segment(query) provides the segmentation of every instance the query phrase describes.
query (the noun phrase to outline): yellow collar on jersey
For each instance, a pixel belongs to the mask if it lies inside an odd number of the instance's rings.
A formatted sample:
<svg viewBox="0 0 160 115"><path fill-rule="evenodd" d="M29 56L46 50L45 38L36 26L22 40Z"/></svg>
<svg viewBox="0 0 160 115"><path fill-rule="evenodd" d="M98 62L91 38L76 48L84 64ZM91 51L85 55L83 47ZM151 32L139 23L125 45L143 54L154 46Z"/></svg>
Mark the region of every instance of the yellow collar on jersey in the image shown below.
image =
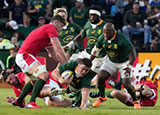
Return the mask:
<svg viewBox="0 0 160 115"><path fill-rule="evenodd" d="M103 22L102 18L99 23L96 25L98 26L102 24Z"/></svg>

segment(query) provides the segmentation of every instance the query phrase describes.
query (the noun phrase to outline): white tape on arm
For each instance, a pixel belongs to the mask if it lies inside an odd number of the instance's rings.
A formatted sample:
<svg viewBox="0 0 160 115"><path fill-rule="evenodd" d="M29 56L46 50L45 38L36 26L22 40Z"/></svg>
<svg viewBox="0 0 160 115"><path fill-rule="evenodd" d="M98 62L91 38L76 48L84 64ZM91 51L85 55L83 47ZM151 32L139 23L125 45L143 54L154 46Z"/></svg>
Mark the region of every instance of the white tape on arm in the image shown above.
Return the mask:
<svg viewBox="0 0 160 115"><path fill-rule="evenodd" d="M98 48L97 49L96 44L92 50L91 55L93 55L97 57L99 54L101 50L101 49Z"/></svg>
<svg viewBox="0 0 160 115"><path fill-rule="evenodd" d="M74 42L73 41L69 42L66 46L68 46L70 48L73 46Z"/></svg>

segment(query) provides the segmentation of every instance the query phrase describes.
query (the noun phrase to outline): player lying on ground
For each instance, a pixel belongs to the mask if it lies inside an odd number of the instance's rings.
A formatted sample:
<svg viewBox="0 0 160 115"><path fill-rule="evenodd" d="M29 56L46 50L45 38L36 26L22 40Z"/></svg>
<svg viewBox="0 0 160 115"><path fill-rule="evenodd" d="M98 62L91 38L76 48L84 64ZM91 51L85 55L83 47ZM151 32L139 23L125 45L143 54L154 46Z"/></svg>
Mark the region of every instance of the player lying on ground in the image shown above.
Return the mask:
<svg viewBox="0 0 160 115"><path fill-rule="evenodd" d="M60 88L58 84L50 78L46 83L40 92L38 97L41 98L43 98L47 106L62 107L67 107L71 105L72 103L72 101L70 100L62 100L62 97L60 95L56 96L49 96L50 91L55 88ZM2 81L6 82L6 83L11 85L16 96L17 97L19 96L22 91L22 90L24 86L29 80L29 78L22 72L16 74L4 71L2 74ZM8 96L7 98L6 96L6 101L10 103L11 103L16 99L10 96ZM25 103L25 101L23 101L23 105L19 107L24 107ZM31 92L29 93L27 94L30 95L33 93ZM33 89L33 86L32 87Z"/></svg>
<svg viewBox="0 0 160 115"><path fill-rule="evenodd" d="M68 62L64 64L61 65L54 70L53 70L52 74L53 78L63 84L67 84L68 86L68 88L61 92L62 91L56 90L52 90L51 94L53 95L57 95L64 92L69 93L73 92L77 94L76 97L75 103L72 104L74 104L78 102L80 102L80 109L87 109L86 104L87 106L88 101L88 97L90 88L90 83L93 76L92 76L91 72L91 68L92 64L90 60L87 58L83 58L85 59L81 59L78 61ZM63 74L66 70L74 72L73 73L73 75L70 75L64 78L63 79L62 72Z"/></svg>
<svg viewBox="0 0 160 115"><path fill-rule="evenodd" d="M135 85L133 85L136 91L136 94L140 102L141 106L154 106L156 103L158 97L157 90L157 86L151 82L149 81L141 81L141 83L136 84L135 83L136 80L131 79L133 80L132 84L133 83ZM106 97L112 98L116 98L123 103L128 106L133 106L133 104L134 106L133 101L129 93L127 91L126 93L122 91L118 90L112 90L114 91L109 91L105 93L108 96ZM98 92L91 92L90 95L93 98L99 97L100 93ZM115 83L112 83L112 87L113 85ZM115 87L119 89L121 88Z"/></svg>

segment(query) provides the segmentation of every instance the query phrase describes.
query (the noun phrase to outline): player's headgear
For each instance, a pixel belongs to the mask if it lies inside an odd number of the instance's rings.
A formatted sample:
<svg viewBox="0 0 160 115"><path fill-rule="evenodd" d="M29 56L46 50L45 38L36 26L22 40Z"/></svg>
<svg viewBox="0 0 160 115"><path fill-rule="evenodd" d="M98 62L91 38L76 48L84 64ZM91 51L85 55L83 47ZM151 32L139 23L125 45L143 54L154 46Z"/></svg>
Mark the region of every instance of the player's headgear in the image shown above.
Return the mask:
<svg viewBox="0 0 160 115"><path fill-rule="evenodd" d="M89 10L89 14L95 14L99 16L101 16L101 14L99 10L97 9L99 8L92 8Z"/></svg>

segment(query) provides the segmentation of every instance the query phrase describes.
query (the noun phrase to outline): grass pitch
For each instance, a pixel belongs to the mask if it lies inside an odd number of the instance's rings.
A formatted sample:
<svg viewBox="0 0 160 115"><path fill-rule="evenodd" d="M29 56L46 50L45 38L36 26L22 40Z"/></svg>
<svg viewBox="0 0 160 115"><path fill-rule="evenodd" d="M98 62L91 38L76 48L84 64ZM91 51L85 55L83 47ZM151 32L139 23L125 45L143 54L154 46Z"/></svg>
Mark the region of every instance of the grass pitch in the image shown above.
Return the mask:
<svg viewBox="0 0 160 115"><path fill-rule="evenodd" d="M0 88L0 115L160 115L160 99L158 99L157 104L156 103L155 107L143 107L142 109L138 110L134 110L133 107L128 107L119 102L118 100L114 99L109 99L100 106L101 107L93 108L92 107L88 110L81 110L77 108L69 108L51 107L47 107L42 99L38 99L37 97L37 104L43 108L41 109L26 109L20 108L16 106L13 106L5 101L5 99L7 96L11 96L15 97L12 89L10 88ZM97 99L91 99L90 97L90 99L92 103ZM63 97L68 99L68 96L66 95ZM28 100L30 96L27 96L26 102ZM96 89L91 89L94 90L98 90ZM105 89L108 90L112 90L110 89ZM160 89L159 92L160 94Z"/></svg>

